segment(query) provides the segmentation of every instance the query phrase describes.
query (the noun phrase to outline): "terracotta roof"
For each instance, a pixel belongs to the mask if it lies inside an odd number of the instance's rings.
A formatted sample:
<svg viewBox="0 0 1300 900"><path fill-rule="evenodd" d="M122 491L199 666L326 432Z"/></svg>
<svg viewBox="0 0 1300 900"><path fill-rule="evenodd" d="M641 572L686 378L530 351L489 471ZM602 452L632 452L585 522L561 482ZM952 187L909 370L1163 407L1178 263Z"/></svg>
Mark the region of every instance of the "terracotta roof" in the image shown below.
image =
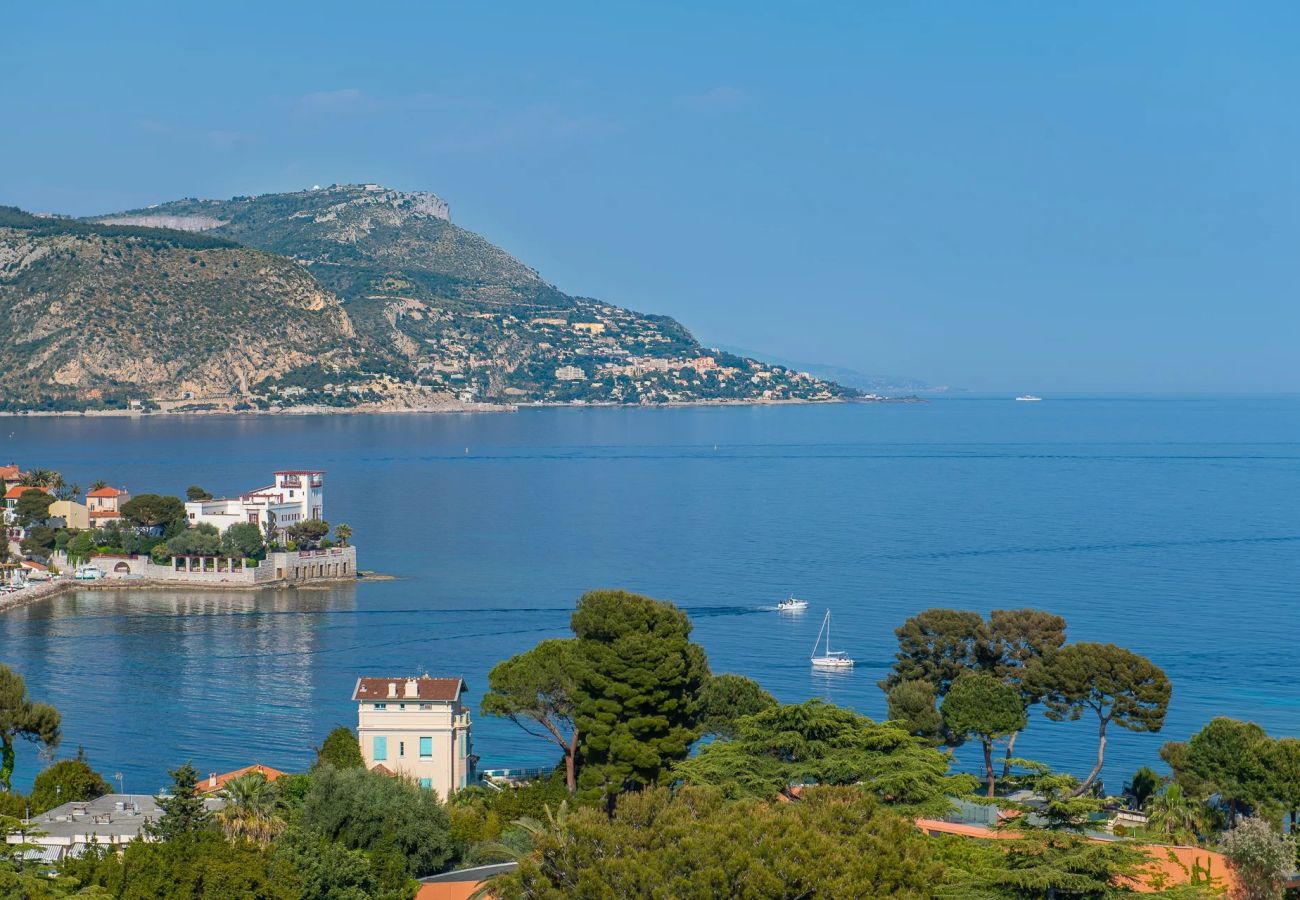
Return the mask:
<svg viewBox="0 0 1300 900"><path fill-rule="evenodd" d="M395 773L391 770L381 763L378 763L369 770L372 772L391 777L395 777Z"/></svg>
<svg viewBox="0 0 1300 900"><path fill-rule="evenodd" d="M88 497L101 497L108 498L121 496L127 493L126 491L107 486L86 493Z"/></svg>
<svg viewBox="0 0 1300 900"><path fill-rule="evenodd" d="M31 560L25 560L20 563L23 568L30 569L36 571L48 571L49 569L47 565Z"/></svg>
<svg viewBox="0 0 1300 900"><path fill-rule="evenodd" d="M43 491L48 494L52 493L49 488L45 487L26 485L16 485L7 490L3 499L18 499L25 491L38 490Z"/></svg>
<svg viewBox="0 0 1300 900"><path fill-rule="evenodd" d="M288 774L279 770L260 764L255 764L222 774L211 774L197 784L196 791L200 794L212 794L224 789L226 783L233 779L249 773L260 772L268 782L273 781Z"/></svg>
<svg viewBox="0 0 1300 900"><path fill-rule="evenodd" d="M90 510L88 514L90 518L122 518L121 513L115 510Z"/></svg>
<svg viewBox="0 0 1300 900"><path fill-rule="evenodd" d="M0 479L7 480L21 477L23 473L16 464L0 466Z"/></svg>
<svg viewBox="0 0 1300 900"><path fill-rule="evenodd" d="M391 678L358 678L353 697L353 701L413 700L449 702L457 700L460 694L467 686L462 678L431 678L426 675L415 679L401 677ZM416 689L415 697L407 694L407 682L415 681ZM389 685L396 685L396 693L390 694Z"/></svg>

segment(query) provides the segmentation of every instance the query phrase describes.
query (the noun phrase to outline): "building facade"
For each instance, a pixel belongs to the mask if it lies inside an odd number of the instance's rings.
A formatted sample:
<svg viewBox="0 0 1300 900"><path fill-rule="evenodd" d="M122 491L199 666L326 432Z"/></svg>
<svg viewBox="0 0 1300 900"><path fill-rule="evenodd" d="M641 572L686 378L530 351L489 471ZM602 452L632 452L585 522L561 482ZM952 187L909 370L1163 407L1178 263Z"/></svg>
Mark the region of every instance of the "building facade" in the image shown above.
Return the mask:
<svg viewBox="0 0 1300 900"><path fill-rule="evenodd" d="M324 518L323 493L323 470L285 470L275 472L273 484L233 497L186 502L185 507L189 525L209 524L224 532L232 524L247 522L258 525L264 532L269 526L281 530L307 520Z"/></svg>
<svg viewBox="0 0 1300 900"><path fill-rule="evenodd" d="M100 527L112 522L122 520L121 506L130 500L130 493L125 489L106 486L91 491L86 494L89 522L96 527Z"/></svg>
<svg viewBox="0 0 1300 900"><path fill-rule="evenodd" d="M423 788L435 790L444 800L474 780L474 758L471 750L469 709L460 700L467 686L460 678L431 678L427 674L416 678L358 678L352 699L358 704L358 737L366 768L416 780Z"/></svg>

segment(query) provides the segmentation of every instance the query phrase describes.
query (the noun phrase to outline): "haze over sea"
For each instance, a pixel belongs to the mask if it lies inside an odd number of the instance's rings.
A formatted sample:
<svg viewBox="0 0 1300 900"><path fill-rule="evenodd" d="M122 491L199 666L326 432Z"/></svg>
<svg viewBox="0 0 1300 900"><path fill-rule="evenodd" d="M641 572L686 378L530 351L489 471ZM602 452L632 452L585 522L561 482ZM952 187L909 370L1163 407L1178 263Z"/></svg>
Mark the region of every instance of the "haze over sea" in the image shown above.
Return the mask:
<svg viewBox="0 0 1300 900"><path fill-rule="evenodd" d="M259 593L83 592L0 614L0 660L26 675L32 694L63 712L63 756L83 745L97 769L124 774L127 791L154 791L166 783L166 769L191 758L201 771L224 771L256 761L287 769L305 767L329 727L356 722L350 694L356 676L428 673L467 677L475 708L491 665L548 637L564 635L575 598L591 587L622 587L675 601L689 611L714 671L751 675L785 702L820 696L880 718L885 702L877 686L892 660L895 626L921 609L1040 607L1066 616L1071 640L1112 641L1149 656L1169 673L1175 689L1164 733L1146 736L1112 729L1105 778L1113 791L1167 739L1184 739L1216 714L1254 720L1274 734L1300 734L1300 703L1290 666L1300 630L1292 611L1300 582L1300 399L1054 399L1034 404L998 399L940 399L927 404L647 409L532 409L513 414L0 419L0 461L55 469L84 486L98 478L142 492L180 493L195 482L221 495L260 486L277 468L326 468L326 519L351 524L363 566L398 578L328 590ZM1095 721L1053 724L1036 711L1016 753L1084 773L1095 754ZM473 741L484 766L549 764L547 747L503 721L478 717ZM833 611L834 644L858 660L848 676L814 675L807 658L826 608ZM782 616L770 608L791 592L811 602L802 616ZM22 747L16 783L25 790L37 768L34 750ZM961 765L974 767L977 750L958 750Z"/></svg>

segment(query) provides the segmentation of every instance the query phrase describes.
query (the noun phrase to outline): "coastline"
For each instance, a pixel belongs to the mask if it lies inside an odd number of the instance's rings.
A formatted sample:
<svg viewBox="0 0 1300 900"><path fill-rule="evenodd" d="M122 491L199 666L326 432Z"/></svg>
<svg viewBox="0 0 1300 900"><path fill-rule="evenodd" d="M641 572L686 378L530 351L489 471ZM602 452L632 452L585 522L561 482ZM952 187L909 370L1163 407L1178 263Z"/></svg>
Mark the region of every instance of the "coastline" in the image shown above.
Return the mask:
<svg viewBox="0 0 1300 900"><path fill-rule="evenodd" d="M378 405L350 407L315 406L276 407L269 409L234 410L230 409L188 409L144 411L136 409L73 410L34 410L0 411L0 417L64 417L147 418L203 416L260 416L361 415L511 413L524 409L562 409L613 408L662 410L677 408L781 406L806 405L927 403L928 398L910 396L906 397L871 397L833 398L816 400L804 399L705 399L658 404L599 402L582 403L541 401L504 404L474 403L454 403L443 405L415 407Z"/></svg>
<svg viewBox="0 0 1300 900"><path fill-rule="evenodd" d="M81 590L103 592L136 590L157 591L171 591L184 590L204 592L214 591L219 592L248 593L270 590L282 590L287 588L326 589L336 586L370 580L378 581L394 580L394 576L372 573L368 575L329 579L318 579L308 582L288 582L284 581L243 584L228 582L190 583L157 579L139 579L109 578L80 581L68 578L34 584L0 597L0 614L44 600Z"/></svg>

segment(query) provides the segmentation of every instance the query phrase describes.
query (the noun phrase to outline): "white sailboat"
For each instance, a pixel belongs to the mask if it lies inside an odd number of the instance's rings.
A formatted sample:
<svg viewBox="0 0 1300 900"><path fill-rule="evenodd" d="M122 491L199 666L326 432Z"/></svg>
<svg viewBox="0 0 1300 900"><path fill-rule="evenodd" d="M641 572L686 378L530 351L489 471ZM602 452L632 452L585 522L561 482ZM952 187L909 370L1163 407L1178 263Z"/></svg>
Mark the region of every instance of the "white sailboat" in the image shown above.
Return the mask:
<svg viewBox="0 0 1300 900"><path fill-rule="evenodd" d="M830 650L830 611L827 609L811 658L812 668L821 669L846 669L854 667L854 660L847 655L846 651ZM823 634L825 634L825 649L824 653L819 654Z"/></svg>

